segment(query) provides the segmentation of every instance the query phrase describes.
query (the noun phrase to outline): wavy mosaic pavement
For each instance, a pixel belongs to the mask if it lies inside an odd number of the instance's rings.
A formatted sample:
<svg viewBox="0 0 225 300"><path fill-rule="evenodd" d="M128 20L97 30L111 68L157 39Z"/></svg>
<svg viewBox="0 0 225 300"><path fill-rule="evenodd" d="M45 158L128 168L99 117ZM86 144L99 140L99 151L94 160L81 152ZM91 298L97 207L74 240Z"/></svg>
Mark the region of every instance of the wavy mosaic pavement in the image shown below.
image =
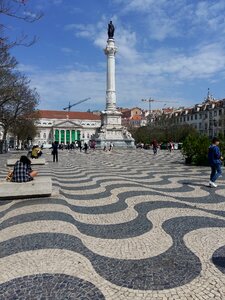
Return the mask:
<svg viewBox="0 0 225 300"><path fill-rule="evenodd" d="M217 189L210 189L207 185L209 174L208 168L184 166L180 152L169 153L165 151L154 157L151 151L133 150L120 151L115 149L112 153L97 151L86 154L74 151L60 152L59 164L52 164L50 153L44 153L48 164L37 167L40 176L52 176L54 188L52 197L6 201L0 201L0 299L92 299L124 300L155 299L159 300L186 299L225 299L225 184L222 177ZM7 168L3 165L10 154L0 156L0 178L4 178Z"/></svg>

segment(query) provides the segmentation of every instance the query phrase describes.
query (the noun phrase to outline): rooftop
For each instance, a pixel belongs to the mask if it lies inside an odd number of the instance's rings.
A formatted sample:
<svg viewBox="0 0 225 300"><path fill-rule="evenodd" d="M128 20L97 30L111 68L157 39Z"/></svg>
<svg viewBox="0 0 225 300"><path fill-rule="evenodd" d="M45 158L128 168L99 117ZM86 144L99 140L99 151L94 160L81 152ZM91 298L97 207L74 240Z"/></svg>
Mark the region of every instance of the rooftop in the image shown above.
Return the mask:
<svg viewBox="0 0 225 300"><path fill-rule="evenodd" d="M99 120L101 119L99 115L94 114L90 112L74 112L49 110L39 110L39 118L54 119L70 119L89 120Z"/></svg>

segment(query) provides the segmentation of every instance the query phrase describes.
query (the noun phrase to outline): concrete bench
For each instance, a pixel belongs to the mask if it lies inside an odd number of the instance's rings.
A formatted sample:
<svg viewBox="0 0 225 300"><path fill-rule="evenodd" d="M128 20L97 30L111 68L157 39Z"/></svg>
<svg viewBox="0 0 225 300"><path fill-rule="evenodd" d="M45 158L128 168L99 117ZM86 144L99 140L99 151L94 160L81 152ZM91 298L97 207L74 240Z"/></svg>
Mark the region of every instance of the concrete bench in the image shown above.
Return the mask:
<svg viewBox="0 0 225 300"><path fill-rule="evenodd" d="M35 177L33 181L32 181L21 183L14 182L0 181L0 200L15 199L19 199L33 197L39 197L50 196L52 193L52 182L51 177L45 176L38 176L36 177Z"/></svg>
<svg viewBox="0 0 225 300"><path fill-rule="evenodd" d="M31 161L31 165L45 165L45 163L46 163L44 158L40 158L36 159L30 159ZM19 159L8 159L7 162L7 166L14 166L15 164Z"/></svg>

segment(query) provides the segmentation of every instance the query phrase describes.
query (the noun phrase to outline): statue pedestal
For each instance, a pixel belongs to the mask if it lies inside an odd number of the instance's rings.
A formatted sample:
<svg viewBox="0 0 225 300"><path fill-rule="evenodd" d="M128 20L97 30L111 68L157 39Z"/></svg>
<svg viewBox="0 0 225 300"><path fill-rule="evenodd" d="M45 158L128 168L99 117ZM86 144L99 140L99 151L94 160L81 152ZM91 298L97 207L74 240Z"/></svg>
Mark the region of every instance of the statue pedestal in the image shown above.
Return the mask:
<svg viewBox="0 0 225 300"><path fill-rule="evenodd" d="M101 115L102 119L102 125L96 135L95 139L96 143L96 147L99 148L109 147L109 144L112 143L117 149L117 147L121 148L134 148L134 140L131 135L127 130L125 127L121 126L121 113L117 111L103 111Z"/></svg>

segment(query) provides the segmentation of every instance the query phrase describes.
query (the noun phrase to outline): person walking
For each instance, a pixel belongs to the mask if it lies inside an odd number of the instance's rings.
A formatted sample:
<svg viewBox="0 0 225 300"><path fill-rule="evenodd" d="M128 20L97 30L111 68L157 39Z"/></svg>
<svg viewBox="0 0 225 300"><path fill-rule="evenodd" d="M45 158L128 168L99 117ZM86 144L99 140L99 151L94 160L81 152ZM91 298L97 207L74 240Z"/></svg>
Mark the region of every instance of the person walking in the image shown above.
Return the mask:
<svg viewBox="0 0 225 300"><path fill-rule="evenodd" d="M110 151L112 151L113 147L113 143L111 142L110 141L109 150Z"/></svg>
<svg viewBox="0 0 225 300"><path fill-rule="evenodd" d="M84 144L84 150L87 155L88 146L86 142Z"/></svg>
<svg viewBox="0 0 225 300"><path fill-rule="evenodd" d="M152 144L154 156L155 154L156 156L158 148L158 144L156 140L153 140Z"/></svg>
<svg viewBox="0 0 225 300"><path fill-rule="evenodd" d="M53 141L52 148L53 162L58 162L58 143L56 140L54 143Z"/></svg>
<svg viewBox="0 0 225 300"><path fill-rule="evenodd" d="M81 141L77 141L78 147L80 149L80 153L82 150L82 146Z"/></svg>
<svg viewBox="0 0 225 300"><path fill-rule="evenodd" d="M214 137L216 138L213 138L212 143L209 148L208 153L208 158L209 164L211 168L211 172L209 184L210 187L217 187L217 184L215 183L219 176L222 176L222 171L221 169L223 157L222 158L221 153L219 147L218 147L220 142L218 138Z"/></svg>

